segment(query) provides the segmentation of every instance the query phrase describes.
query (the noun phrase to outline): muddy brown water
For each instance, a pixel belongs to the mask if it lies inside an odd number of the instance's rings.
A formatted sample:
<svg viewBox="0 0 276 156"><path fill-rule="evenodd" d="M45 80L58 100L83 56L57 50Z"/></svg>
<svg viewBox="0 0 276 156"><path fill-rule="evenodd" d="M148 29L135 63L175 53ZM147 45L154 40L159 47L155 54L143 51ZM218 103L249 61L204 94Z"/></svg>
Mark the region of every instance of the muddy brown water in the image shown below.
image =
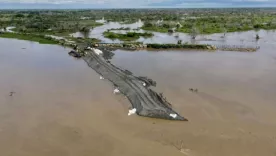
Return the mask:
<svg viewBox="0 0 276 156"><path fill-rule="evenodd" d="M67 53L69 49L52 45L40 45L33 42L5 39L0 39L1 50L0 57L0 145L1 155L18 156L88 156L92 155L121 156L127 155L138 156L166 155L185 156L226 156L239 155L258 156L262 155L275 156L276 152L276 104L276 60L275 45L263 41L261 50L254 53L232 52L170 51L147 51L131 52L119 50L115 51L115 55L111 61L118 66L131 71L136 75L149 77L157 81L157 90L163 93L172 104L176 111L188 118L190 122L178 122L145 118L136 116L127 116L129 102L122 96L113 94L112 84L104 80L100 80L99 76L82 61L69 57ZM199 93L191 93L188 88L197 88ZM15 92L13 96L9 96L11 90Z"/></svg>

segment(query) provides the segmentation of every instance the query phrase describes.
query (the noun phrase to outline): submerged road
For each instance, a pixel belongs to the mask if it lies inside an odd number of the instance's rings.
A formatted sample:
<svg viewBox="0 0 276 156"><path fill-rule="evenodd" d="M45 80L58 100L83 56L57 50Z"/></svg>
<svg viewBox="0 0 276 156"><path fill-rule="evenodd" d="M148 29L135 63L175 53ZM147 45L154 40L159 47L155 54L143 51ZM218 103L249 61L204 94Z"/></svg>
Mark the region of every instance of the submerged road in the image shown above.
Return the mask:
<svg viewBox="0 0 276 156"><path fill-rule="evenodd" d="M187 121L187 120L172 109L170 103L165 100L165 98L151 89L145 84L149 84L146 80L136 77L129 72L124 70L120 69L104 59L101 55L99 55L92 50L87 52L87 54L83 58L89 66L90 67L103 77L111 82L118 88L120 92L126 96L130 102L133 108L135 108L137 115L146 117L157 118L172 120L176 120Z"/></svg>

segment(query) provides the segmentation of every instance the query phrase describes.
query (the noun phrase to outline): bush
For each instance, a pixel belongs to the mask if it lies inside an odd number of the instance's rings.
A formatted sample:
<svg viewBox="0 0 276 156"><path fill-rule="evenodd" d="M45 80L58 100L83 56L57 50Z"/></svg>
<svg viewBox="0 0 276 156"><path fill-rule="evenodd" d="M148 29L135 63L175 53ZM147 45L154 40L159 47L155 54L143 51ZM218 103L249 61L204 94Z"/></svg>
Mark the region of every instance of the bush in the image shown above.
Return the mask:
<svg viewBox="0 0 276 156"><path fill-rule="evenodd" d="M153 24L149 22L145 22L144 25L144 27L153 27L154 25Z"/></svg>
<svg viewBox="0 0 276 156"><path fill-rule="evenodd" d="M259 40L260 38L258 34L256 34L256 40Z"/></svg>
<svg viewBox="0 0 276 156"><path fill-rule="evenodd" d="M135 37L136 35L136 33L130 32L129 32L125 35L128 37ZM138 34L138 36L139 36L139 35Z"/></svg>
<svg viewBox="0 0 276 156"><path fill-rule="evenodd" d="M103 33L106 38L115 39L115 38L120 40L129 41L139 39L139 37L150 37L154 35L151 33L144 33L128 32L127 34L123 34L111 32L106 31L106 32Z"/></svg>
<svg viewBox="0 0 276 156"><path fill-rule="evenodd" d="M147 46L148 48L159 49L163 49L176 48L191 49L208 49L207 47L210 45L205 45L189 44L148 44Z"/></svg>

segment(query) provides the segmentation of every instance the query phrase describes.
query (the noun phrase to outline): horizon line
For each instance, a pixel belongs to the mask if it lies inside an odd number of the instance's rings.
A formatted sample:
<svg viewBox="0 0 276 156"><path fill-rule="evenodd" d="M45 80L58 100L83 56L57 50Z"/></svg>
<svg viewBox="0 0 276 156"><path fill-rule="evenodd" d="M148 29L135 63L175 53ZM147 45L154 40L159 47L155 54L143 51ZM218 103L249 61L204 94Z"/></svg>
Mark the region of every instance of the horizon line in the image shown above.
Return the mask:
<svg viewBox="0 0 276 156"><path fill-rule="evenodd" d="M128 7L124 8L114 7L104 7L92 8L94 7L88 8L84 7L76 8L42 8L8 8L1 8L0 6L0 10L78 10L76 9L83 10L97 10L104 9L102 10L111 9L117 10L115 9L234 9L239 8L237 9L247 8L251 9L252 8L257 8L255 9L262 8L275 8L276 10L276 6L269 7L263 6L233 6L229 7Z"/></svg>

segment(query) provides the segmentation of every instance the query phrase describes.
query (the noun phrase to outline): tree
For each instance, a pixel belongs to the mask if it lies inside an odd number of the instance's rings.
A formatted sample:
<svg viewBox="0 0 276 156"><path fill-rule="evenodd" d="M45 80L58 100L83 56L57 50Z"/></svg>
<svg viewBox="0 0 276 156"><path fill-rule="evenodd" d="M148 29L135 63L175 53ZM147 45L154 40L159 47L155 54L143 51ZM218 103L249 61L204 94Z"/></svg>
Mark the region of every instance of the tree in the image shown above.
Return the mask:
<svg viewBox="0 0 276 156"><path fill-rule="evenodd" d="M85 37L83 38L88 38L89 37L90 29L90 28L85 26L81 28L80 31L83 35Z"/></svg>
<svg viewBox="0 0 276 156"><path fill-rule="evenodd" d="M177 22L176 27L178 30L181 26L181 24L179 23L178 24Z"/></svg>
<svg viewBox="0 0 276 156"><path fill-rule="evenodd" d="M262 25L260 24L256 24L252 27L254 27L254 29L260 29Z"/></svg>
<svg viewBox="0 0 276 156"><path fill-rule="evenodd" d="M258 34L256 34L256 38L255 36L256 40L257 40L261 39L260 38Z"/></svg>
<svg viewBox="0 0 276 156"><path fill-rule="evenodd" d="M144 25L144 27L152 27L153 25L153 24L149 22L145 22Z"/></svg>
<svg viewBox="0 0 276 156"><path fill-rule="evenodd" d="M163 23L165 24L161 25L165 28L170 28L170 25L168 24Z"/></svg>
<svg viewBox="0 0 276 156"><path fill-rule="evenodd" d="M178 40L177 44L182 44L182 40Z"/></svg>
<svg viewBox="0 0 276 156"><path fill-rule="evenodd" d="M191 38L192 38L194 41L199 33L198 29L195 27L193 27L190 33Z"/></svg>
<svg viewBox="0 0 276 156"><path fill-rule="evenodd" d="M17 14L16 13L15 18L21 18L26 17L22 14Z"/></svg>
<svg viewBox="0 0 276 156"><path fill-rule="evenodd" d="M0 32L3 27L4 30L3 26L2 22L1 24L0 22Z"/></svg>
<svg viewBox="0 0 276 156"><path fill-rule="evenodd" d="M20 31L18 32L22 32L25 33L26 31L26 27L24 26L20 26L18 30Z"/></svg>
<svg viewBox="0 0 276 156"><path fill-rule="evenodd" d="M224 26L222 29L223 29L223 38L227 37L226 36L227 30Z"/></svg>
<svg viewBox="0 0 276 156"><path fill-rule="evenodd" d="M80 24L81 23L77 22L75 24L75 29L78 30L80 29Z"/></svg>
<svg viewBox="0 0 276 156"><path fill-rule="evenodd" d="M168 32L169 33L174 33L174 30L173 29L169 29Z"/></svg>

